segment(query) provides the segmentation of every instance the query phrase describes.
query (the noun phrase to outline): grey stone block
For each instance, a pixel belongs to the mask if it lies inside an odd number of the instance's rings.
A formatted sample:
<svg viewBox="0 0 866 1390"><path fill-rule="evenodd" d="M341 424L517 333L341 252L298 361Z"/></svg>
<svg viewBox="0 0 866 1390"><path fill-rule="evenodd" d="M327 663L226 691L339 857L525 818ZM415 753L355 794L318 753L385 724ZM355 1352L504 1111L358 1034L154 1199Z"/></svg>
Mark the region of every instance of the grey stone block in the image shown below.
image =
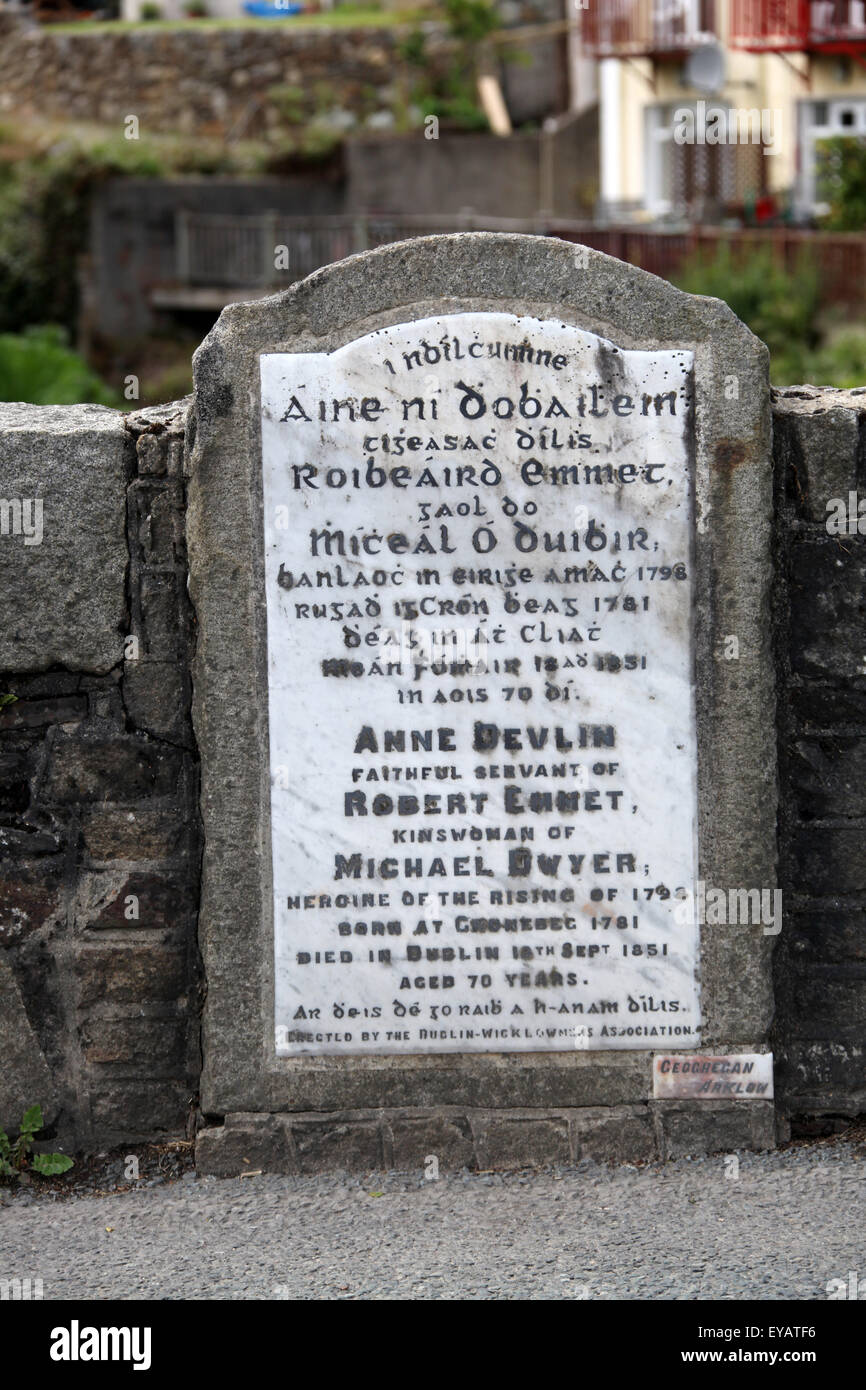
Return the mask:
<svg viewBox="0 0 866 1390"><path fill-rule="evenodd" d="M772 1101L747 1101L733 1102L697 1101L689 1105L673 1102L656 1102L653 1107L660 1121L662 1133L662 1156L665 1160L741 1149L752 1150L768 1150L776 1147L776 1137L774 1107Z"/></svg>
<svg viewBox="0 0 866 1390"><path fill-rule="evenodd" d="M587 1158L600 1162L640 1162L741 1149L757 1150L775 1148L776 1137L773 1104L769 1102L658 1102L645 1106L601 1107L553 1112L546 1110L388 1110L296 1115L239 1113L227 1115L223 1124L199 1131L195 1158L200 1172L232 1177L251 1167L273 1172L325 1173L340 1171L359 1174L389 1168L417 1171L433 1156L442 1172L462 1167L506 1170L572 1163Z"/></svg>
<svg viewBox="0 0 866 1390"><path fill-rule="evenodd" d="M652 1115L647 1107L614 1107L610 1108L592 1108L573 1112L572 1127L575 1159L589 1158L598 1162L635 1161L651 1160L659 1156L657 1137Z"/></svg>
<svg viewBox="0 0 866 1390"><path fill-rule="evenodd" d="M436 1158L440 1171L445 1171L475 1166L475 1152L471 1128L465 1115L435 1113L427 1115L396 1115L383 1122L386 1134L386 1143L390 1138L392 1167L402 1170L423 1168L428 1157Z"/></svg>
<svg viewBox="0 0 866 1390"><path fill-rule="evenodd" d="M8 1132L17 1130L24 1111L34 1104L40 1104L46 1125L52 1123L57 1113L57 1100L51 1075L38 1040L30 1024L16 980L8 964L0 959L0 1067L0 1127Z"/></svg>
<svg viewBox="0 0 866 1390"><path fill-rule="evenodd" d="M382 1134L378 1118L345 1119L338 1116L309 1119L292 1118L291 1131L300 1171L306 1174L340 1171L353 1173L381 1169L385 1166Z"/></svg>
<svg viewBox="0 0 866 1390"><path fill-rule="evenodd" d="M473 1113L471 1119L479 1168L483 1169L533 1167L553 1163L569 1163L572 1157L567 1116L528 1111L522 1112L513 1111L504 1113Z"/></svg>
<svg viewBox="0 0 866 1390"><path fill-rule="evenodd" d="M0 627L0 670L36 672L58 664L77 671L106 672L119 662L127 616L125 586L127 559L125 489L132 448L120 413L98 406L37 406L0 403L0 492L3 533L0 537L0 583L6 615ZM29 504L42 499L42 542L28 545L21 517L37 519Z"/></svg>
<svg viewBox="0 0 866 1390"><path fill-rule="evenodd" d="M119 737L109 740L59 736L52 745L45 777L40 790L40 797L61 804L91 803L104 801L130 803L142 798L170 795L176 792L181 770L181 755L179 750L143 738Z"/></svg>
<svg viewBox="0 0 866 1390"><path fill-rule="evenodd" d="M93 861L104 862L118 859L151 861L164 859L187 847L192 832L182 808L151 810L138 808L131 810L96 803L87 808L81 815L81 826L86 850Z"/></svg>
<svg viewBox="0 0 866 1390"><path fill-rule="evenodd" d="M292 1149L291 1136L287 1122L280 1116L241 1113L227 1116L223 1125L205 1128L199 1131L196 1140L196 1165L200 1174L234 1178L245 1171L257 1170L281 1173L298 1173L298 1165Z"/></svg>
<svg viewBox="0 0 866 1390"><path fill-rule="evenodd" d="M140 660L126 663L123 680L123 700L132 727L177 744L190 743L188 677L181 662Z"/></svg>
<svg viewBox="0 0 866 1390"><path fill-rule="evenodd" d="M810 396L780 394L776 400L777 427L785 437L788 468L792 471L792 491L799 515L805 520L822 523L826 520L828 500L840 498L847 504L848 492L856 488L860 412L864 410L863 397L853 396L848 392L827 389Z"/></svg>

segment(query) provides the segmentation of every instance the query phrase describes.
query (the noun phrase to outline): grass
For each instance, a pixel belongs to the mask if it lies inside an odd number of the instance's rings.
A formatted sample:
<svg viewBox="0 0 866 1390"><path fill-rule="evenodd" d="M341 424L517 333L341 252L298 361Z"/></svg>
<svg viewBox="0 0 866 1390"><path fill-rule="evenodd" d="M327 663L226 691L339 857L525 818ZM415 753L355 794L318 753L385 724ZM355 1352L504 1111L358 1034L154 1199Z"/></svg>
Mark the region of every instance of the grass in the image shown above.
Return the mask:
<svg viewBox="0 0 866 1390"><path fill-rule="evenodd" d="M348 28L363 27L396 28L436 17L431 11L414 9L398 10L357 9L348 6L334 11L286 16L280 20L247 16L232 18L211 18L141 21L107 20L84 20L45 26L44 32L71 35L87 35L107 33L170 32L185 32L191 30L260 28L274 30L279 23L294 28Z"/></svg>

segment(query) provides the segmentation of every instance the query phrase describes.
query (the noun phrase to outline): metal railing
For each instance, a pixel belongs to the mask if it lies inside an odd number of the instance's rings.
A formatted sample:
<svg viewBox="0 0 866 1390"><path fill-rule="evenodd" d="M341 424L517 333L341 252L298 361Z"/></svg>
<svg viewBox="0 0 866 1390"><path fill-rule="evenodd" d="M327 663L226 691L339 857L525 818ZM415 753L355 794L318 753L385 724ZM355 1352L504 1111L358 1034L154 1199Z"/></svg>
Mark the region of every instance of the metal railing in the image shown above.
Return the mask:
<svg viewBox="0 0 866 1390"><path fill-rule="evenodd" d="M686 53L717 38L715 5L714 0L604 0L581 11L581 36L585 50L591 57L632 57Z"/></svg>
<svg viewBox="0 0 866 1390"><path fill-rule="evenodd" d="M470 214L438 218L408 215L337 215L309 218L291 218L272 212L258 215L234 216L185 212L176 214L176 279L182 284L232 287L284 285L349 255L389 243L419 236L475 230L518 231L545 231L546 223L510 219L480 218Z"/></svg>
<svg viewBox="0 0 866 1390"><path fill-rule="evenodd" d="M866 6L862 0L732 0L729 39L730 47L758 52L788 52L792 51L843 52L856 51L866 46Z"/></svg>
<svg viewBox="0 0 866 1390"><path fill-rule="evenodd" d="M403 214L290 218L273 213L246 217L185 213L177 216L176 275L178 285L229 290L249 289L263 291L283 287L344 256L397 241L425 235L481 230L532 233L586 245L667 278L689 260L711 261L720 245L729 245L735 257L744 257L761 247L770 246L779 263L795 273L805 252L815 264L824 301L862 308L866 303L866 234L817 232L783 227L733 230L701 226L675 231L623 227L605 227L553 218L514 220L465 215L436 218Z"/></svg>

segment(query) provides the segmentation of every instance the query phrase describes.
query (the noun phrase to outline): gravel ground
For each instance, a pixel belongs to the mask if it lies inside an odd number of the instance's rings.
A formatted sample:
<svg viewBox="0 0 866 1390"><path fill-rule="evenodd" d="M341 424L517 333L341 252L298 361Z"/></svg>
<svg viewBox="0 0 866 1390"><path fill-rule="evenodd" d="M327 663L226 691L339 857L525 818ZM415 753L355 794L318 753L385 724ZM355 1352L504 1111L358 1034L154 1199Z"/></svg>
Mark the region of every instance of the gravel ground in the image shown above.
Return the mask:
<svg viewBox="0 0 866 1390"><path fill-rule="evenodd" d="M100 1196L5 1190L0 1196L0 1278L43 1278L44 1299L471 1299L766 1299L826 1300L828 1281L858 1272L866 1290L866 1147L860 1138L794 1144L772 1154L740 1154L737 1178L724 1156L644 1166L604 1167L591 1163L534 1172L449 1175L431 1182L420 1173L369 1174L363 1177L200 1179L185 1164L174 1163L178 1177L144 1177L139 1185Z"/></svg>

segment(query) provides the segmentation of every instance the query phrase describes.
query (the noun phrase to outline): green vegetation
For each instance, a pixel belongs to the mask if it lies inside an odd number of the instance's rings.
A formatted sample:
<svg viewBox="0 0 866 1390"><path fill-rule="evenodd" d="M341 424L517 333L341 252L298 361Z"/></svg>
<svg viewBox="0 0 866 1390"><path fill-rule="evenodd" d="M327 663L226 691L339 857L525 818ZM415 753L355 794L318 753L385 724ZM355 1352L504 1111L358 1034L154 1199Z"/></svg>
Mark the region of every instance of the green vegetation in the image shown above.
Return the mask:
<svg viewBox="0 0 866 1390"><path fill-rule="evenodd" d="M90 403L118 405L119 400L77 354L70 349L65 330L52 324L27 329L19 335L0 334L0 400L29 402L36 405Z"/></svg>
<svg viewBox="0 0 866 1390"><path fill-rule="evenodd" d="M428 57L426 35L418 28L412 30L400 46L400 55L415 74L408 96L409 103L420 111L423 117L434 116L447 125L466 130L487 130L488 121L478 102L477 81L484 42L499 26L499 17L491 0L443 0L442 11L454 43L454 50L449 66L443 71L434 70Z"/></svg>
<svg viewBox="0 0 866 1390"><path fill-rule="evenodd" d="M0 333L17 333L34 324L53 323L75 332L78 303L78 257L87 251L90 197L97 184L115 176L157 178L183 174L259 174L269 172L276 154L260 143L245 142L228 147L222 142L170 137L129 140L98 127L71 127L60 133L55 126L35 127L30 132L32 147L22 156L16 133L0 126Z"/></svg>
<svg viewBox="0 0 866 1390"><path fill-rule="evenodd" d="M36 1104L27 1109L22 1119L17 1139L12 1143L5 1132L0 1128L0 1177L11 1178L20 1177L28 1163L28 1159L35 1135L43 1128L43 1119L40 1105ZM29 1168L43 1176L55 1176L68 1171L73 1165L73 1160L67 1156L59 1153L33 1155L29 1162Z"/></svg>
<svg viewBox="0 0 866 1390"><path fill-rule="evenodd" d="M281 117L284 124L269 158L269 167L275 172L282 172L287 162L300 162L311 163L327 160L342 143L344 132L339 126L332 123L331 115L339 106L339 97L335 85L326 81L319 81L307 87L288 84L281 84L268 89L268 99ZM365 93L365 101L355 110L359 120L380 104L374 89L372 93Z"/></svg>
<svg viewBox="0 0 866 1390"><path fill-rule="evenodd" d="M866 326L849 325L829 330L820 346L807 358L805 373L796 380L805 380L816 385L830 385L849 388L866 385ZM779 384L795 384L793 377L784 381Z"/></svg>
<svg viewBox="0 0 866 1390"><path fill-rule="evenodd" d="M829 205L829 212L821 221L822 228L831 231L863 231L866 227L866 140L854 137L840 136L818 142L817 192L819 201Z"/></svg>
<svg viewBox="0 0 866 1390"><path fill-rule="evenodd" d="M429 11L408 8L404 10L389 10L341 4L338 9L322 12L286 16L281 20L248 16L233 18L218 18L208 17L165 20L160 17L142 21L104 20L84 20L51 25L51 32L82 36L108 32L135 32L143 29L176 32L194 27L198 29L205 27L228 29L265 27L272 31L281 23L297 28L397 27L433 17ZM161 6L152 3L147 7L157 9L161 17Z"/></svg>
<svg viewBox="0 0 866 1390"><path fill-rule="evenodd" d="M754 243L741 243L734 248L723 243L711 262L693 260L672 279L679 287L691 293L709 295L725 300L735 312L767 345L771 353L770 375L776 386L804 383L849 387L866 385L866 326L840 323L821 311L820 287L817 272L810 258L804 253L794 271L786 270L769 245L755 248Z"/></svg>
<svg viewBox="0 0 866 1390"><path fill-rule="evenodd" d="M672 278L679 287L689 293L712 296L726 301L737 315L770 348L772 380L779 385L812 380L821 333L818 320L820 293L817 273L808 255L803 254L794 273L782 266L770 245L757 247L753 243L743 242L734 247L723 242L712 261L693 259Z"/></svg>
<svg viewBox="0 0 866 1390"><path fill-rule="evenodd" d="M492 0L442 0L443 9L451 35L469 45L478 45L500 26L499 16Z"/></svg>

